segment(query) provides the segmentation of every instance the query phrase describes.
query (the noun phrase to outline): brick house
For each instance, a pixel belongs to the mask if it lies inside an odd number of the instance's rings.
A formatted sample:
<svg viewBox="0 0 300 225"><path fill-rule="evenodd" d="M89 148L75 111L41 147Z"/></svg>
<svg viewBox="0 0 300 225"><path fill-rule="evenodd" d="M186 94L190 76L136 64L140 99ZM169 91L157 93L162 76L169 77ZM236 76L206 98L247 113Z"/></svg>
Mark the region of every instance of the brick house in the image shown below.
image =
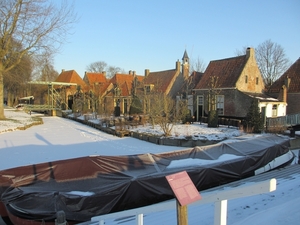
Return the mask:
<svg viewBox="0 0 300 225"><path fill-rule="evenodd" d="M124 74L116 73L108 82L105 89L104 90L103 97L104 105L104 109L103 109L106 114L112 114L114 111L116 106L120 106L120 114L128 114L132 98L132 92L133 84L141 82L145 76L137 75L135 71L129 71L129 73L128 74Z"/></svg>
<svg viewBox="0 0 300 225"><path fill-rule="evenodd" d="M75 70L67 70L69 71L62 70L62 71L56 79L55 82L71 83L75 83L78 85L76 86L66 86L58 87L60 86L55 86L56 92L60 93L60 97L63 98L63 101L66 102L69 109L73 109L74 95L78 92L79 88L81 92L84 92L88 91L88 87L81 77L78 74ZM83 109L82 102L80 107L82 107Z"/></svg>
<svg viewBox="0 0 300 225"><path fill-rule="evenodd" d="M266 95L263 91L265 87L262 76L257 65L255 57L255 53L253 48L247 48L245 55L218 60L211 61L205 71L199 82L193 90L194 92L194 115L196 120L199 121L203 117L207 116L210 109L209 98L211 92L215 91L215 102L214 104L218 112L219 116L226 117L244 118L247 114L249 108L254 98L258 99L260 109L264 117L268 117L272 112L272 107L275 103L281 111L280 112L281 114L285 114L285 109L286 103Z"/></svg>
<svg viewBox="0 0 300 225"><path fill-rule="evenodd" d="M277 98L287 102L287 115L300 113L300 106L299 102L300 96L300 58L295 62L291 66L279 79L275 81L267 91L269 95L275 98Z"/></svg>
<svg viewBox="0 0 300 225"><path fill-rule="evenodd" d="M146 93L153 89L154 89L158 92L162 93L171 97L175 99L176 95L177 95L186 79L188 79L189 75L189 58L186 51L185 50L182 60L182 65L179 60L177 60L175 65L175 69L166 70L162 71L152 72L148 69L145 70L145 77L142 83L142 87L145 91Z"/></svg>
<svg viewBox="0 0 300 225"><path fill-rule="evenodd" d="M88 108L92 110L93 112L97 111L96 112L102 115L104 106L103 96L108 86L109 85L108 80L106 77L106 72L99 73L91 72L85 72L85 74L83 78L83 80L86 84L88 87L88 93L85 94L88 96Z"/></svg>

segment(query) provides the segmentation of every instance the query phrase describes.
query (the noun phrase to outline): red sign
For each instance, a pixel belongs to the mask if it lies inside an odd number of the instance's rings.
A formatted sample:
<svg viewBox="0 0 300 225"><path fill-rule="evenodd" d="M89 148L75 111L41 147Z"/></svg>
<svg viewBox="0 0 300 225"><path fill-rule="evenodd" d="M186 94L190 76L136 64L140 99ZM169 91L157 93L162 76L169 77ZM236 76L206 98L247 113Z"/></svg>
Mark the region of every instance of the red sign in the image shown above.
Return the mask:
<svg viewBox="0 0 300 225"><path fill-rule="evenodd" d="M175 195L181 206L184 206L201 199L201 197L197 189L190 178L186 171L185 171L166 176L166 178L170 185Z"/></svg>

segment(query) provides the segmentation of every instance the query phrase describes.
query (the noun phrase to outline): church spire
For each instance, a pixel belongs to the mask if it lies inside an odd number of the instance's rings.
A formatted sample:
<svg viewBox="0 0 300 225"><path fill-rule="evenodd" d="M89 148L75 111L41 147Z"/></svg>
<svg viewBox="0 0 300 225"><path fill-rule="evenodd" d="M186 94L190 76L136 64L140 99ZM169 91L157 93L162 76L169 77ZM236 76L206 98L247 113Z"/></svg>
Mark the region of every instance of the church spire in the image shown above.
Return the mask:
<svg viewBox="0 0 300 225"><path fill-rule="evenodd" d="M182 58L182 73L185 78L187 78L189 75L189 58L186 50L185 49L184 54Z"/></svg>
<svg viewBox="0 0 300 225"><path fill-rule="evenodd" d="M189 59L186 49L184 52L183 59L182 57L183 65L185 63L189 63Z"/></svg>

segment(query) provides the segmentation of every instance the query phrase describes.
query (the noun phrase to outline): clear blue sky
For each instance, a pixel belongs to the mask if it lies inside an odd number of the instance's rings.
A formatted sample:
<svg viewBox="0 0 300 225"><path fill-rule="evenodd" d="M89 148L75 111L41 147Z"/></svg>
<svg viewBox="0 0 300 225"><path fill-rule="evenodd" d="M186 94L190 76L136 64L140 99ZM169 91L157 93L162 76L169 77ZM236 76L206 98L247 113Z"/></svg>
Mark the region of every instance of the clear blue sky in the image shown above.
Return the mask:
<svg viewBox="0 0 300 225"><path fill-rule="evenodd" d="M54 67L60 73L62 69L69 70L76 70L79 75L83 77L87 65L97 61L105 61L108 65L117 66L127 71L134 70L137 74L144 75L144 70L157 71L173 69L177 60L181 61L185 48L191 60L199 58L207 65L211 60L233 57L236 55L236 50L242 50L244 46L256 47L263 42L270 39L284 48L287 56L293 64L300 56L300 0L294 0L181 0L75 0L75 10L79 17L79 21L74 25L73 33L62 47L60 52L54 57Z"/></svg>

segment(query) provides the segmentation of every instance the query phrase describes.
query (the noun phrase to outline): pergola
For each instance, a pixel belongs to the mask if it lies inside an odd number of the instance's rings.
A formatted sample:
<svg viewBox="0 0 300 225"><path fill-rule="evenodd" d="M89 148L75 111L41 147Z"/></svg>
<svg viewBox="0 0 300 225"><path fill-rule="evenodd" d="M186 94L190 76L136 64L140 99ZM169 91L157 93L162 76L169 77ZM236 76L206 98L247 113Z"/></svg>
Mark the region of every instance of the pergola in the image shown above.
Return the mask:
<svg viewBox="0 0 300 225"><path fill-rule="evenodd" d="M52 109L57 108L54 104L54 103L57 98L55 97L60 96L61 98L60 93L59 93L55 90L54 86L77 86L77 84L76 83L60 82L55 82L37 81L30 81L29 84L46 85L48 86L48 107Z"/></svg>

